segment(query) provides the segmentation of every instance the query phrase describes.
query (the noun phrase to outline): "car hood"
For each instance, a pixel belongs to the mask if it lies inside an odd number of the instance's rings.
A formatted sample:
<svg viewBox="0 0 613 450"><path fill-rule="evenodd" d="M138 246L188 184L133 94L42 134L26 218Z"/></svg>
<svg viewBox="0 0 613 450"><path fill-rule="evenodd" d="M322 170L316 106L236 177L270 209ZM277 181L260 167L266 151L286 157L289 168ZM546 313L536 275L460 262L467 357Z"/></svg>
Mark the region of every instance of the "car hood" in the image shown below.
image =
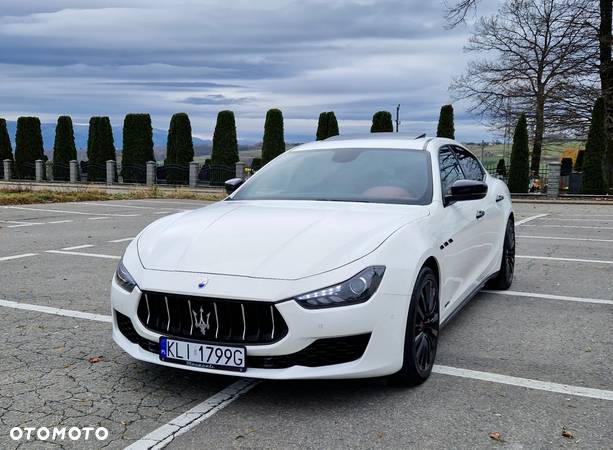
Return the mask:
<svg viewBox="0 0 613 450"><path fill-rule="evenodd" d="M167 217L151 224L138 238L137 247L141 262L146 269L169 271L178 271L291 280L318 274L343 266L372 252L397 229L429 214L428 207L420 206L330 202L280 201L224 201L204 208Z"/></svg>

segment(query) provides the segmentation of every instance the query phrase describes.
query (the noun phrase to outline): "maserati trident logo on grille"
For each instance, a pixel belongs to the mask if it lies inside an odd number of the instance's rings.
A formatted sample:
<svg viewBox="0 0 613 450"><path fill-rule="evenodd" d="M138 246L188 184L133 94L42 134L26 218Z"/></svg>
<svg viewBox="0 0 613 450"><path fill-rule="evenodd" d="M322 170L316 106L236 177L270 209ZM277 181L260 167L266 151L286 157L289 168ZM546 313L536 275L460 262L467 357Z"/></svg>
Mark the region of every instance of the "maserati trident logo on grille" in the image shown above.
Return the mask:
<svg viewBox="0 0 613 450"><path fill-rule="evenodd" d="M204 277L200 282L199 281L198 288L202 289L206 287L208 285L209 281L208 277Z"/></svg>
<svg viewBox="0 0 613 450"><path fill-rule="evenodd" d="M205 335L207 330L211 328L209 322L211 313L209 311L206 315L206 321L203 320L203 310L201 306L199 312L199 318L196 311L192 310L192 313L194 318L195 326L199 329L203 336L204 335Z"/></svg>

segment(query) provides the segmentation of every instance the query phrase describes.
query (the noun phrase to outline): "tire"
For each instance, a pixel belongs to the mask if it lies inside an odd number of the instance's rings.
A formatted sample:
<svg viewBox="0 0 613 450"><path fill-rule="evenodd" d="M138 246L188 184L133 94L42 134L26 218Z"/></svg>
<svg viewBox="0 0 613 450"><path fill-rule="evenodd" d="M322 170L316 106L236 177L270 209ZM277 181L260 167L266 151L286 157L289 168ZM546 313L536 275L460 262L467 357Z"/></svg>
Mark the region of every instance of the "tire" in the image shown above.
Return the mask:
<svg viewBox="0 0 613 450"><path fill-rule="evenodd" d="M439 298L438 281L431 268L425 267L419 272L411 298L405 334L403 362L402 368L396 373L390 376L390 382L397 385L408 386L416 386L427 380L430 375L435 358L438 342L440 313L439 308Z"/></svg>
<svg viewBox="0 0 613 450"><path fill-rule="evenodd" d="M487 288L498 290L507 290L512 284L514 275L515 255L515 234L513 217L510 217L507 223L505 233L501 263L501 268L494 278L491 279L486 285Z"/></svg>

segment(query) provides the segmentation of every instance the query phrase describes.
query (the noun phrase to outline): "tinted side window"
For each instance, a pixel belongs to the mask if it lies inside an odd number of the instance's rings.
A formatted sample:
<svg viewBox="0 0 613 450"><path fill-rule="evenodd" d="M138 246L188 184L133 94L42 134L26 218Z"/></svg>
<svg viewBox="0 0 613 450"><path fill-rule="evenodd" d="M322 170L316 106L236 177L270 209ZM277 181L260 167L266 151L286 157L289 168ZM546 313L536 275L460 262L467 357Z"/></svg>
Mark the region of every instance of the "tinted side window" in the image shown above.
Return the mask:
<svg viewBox="0 0 613 450"><path fill-rule="evenodd" d="M443 197L444 196L451 193L450 192L451 185L458 180L464 179L465 177L461 170L457 160L453 152L450 147L444 146L439 151L439 163Z"/></svg>
<svg viewBox="0 0 613 450"><path fill-rule="evenodd" d="M466 150L460 147L455 146L454 150L459 161L461 167L464 174L467 179L479 181L483 181L484 175L483 170L476 157Z"/></svg>

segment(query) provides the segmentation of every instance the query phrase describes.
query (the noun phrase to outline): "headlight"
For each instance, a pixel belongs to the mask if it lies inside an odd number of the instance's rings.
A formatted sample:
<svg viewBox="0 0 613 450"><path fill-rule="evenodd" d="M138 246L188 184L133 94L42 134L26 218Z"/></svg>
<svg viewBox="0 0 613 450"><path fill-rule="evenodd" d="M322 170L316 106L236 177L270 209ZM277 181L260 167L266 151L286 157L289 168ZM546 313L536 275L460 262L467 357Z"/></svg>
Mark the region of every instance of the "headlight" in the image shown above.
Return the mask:
<svg viewBox="0 0 613 450"><path fill-rule="evenodd" d="M378 287L385 271L385 266L372 266L362 271L350 279L342 283L295 297L294 300L303 307L309 309L323 308L350 305L365 302L374 294Z"/></svg>
<svg viewBox="0 0 613 450"><path fill-rule="evenodd" d="M115 274L117 283L125 290L131 293L136 286L135 281L126 268L123 263L123 261L120 261Z"/></svg>

